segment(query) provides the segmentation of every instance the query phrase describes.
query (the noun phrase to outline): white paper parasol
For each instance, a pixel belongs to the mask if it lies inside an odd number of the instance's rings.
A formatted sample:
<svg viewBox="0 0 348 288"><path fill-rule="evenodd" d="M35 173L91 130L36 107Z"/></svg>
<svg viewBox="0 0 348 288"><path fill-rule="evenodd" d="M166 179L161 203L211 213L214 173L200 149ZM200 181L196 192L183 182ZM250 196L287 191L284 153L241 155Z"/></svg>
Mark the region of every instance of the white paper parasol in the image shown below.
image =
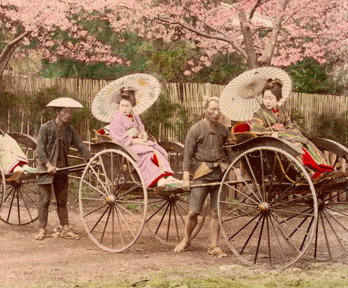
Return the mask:
<svg viewBox="0 0 348 288"><path fill-rule="evenodd" d="M99 92L94 99L91 106L92 114L99 120L106 123L110 123L115 112L118 108L117 100L120 94L120 89L123 87L133 87L136 91L135 95L136 101L136 105L132 108L134 113L139 115L151 106L157 99L160 93L160 83L156 78L148 74L137 73L122 77L110 83Z"/></svg>
<svg viewBox="0 0 348 288"><path fill-rule="evenodd" d="M278 78L283 82L282 93L283 98L278 102L279 106L283 104L290 93L292 88L292 82L290 76L283 70L279 68L266 66L267 67L261 67L249 70L241 74L228 83L224 88L220 96L220 106L221 112L227 116L232 120L237 121L247 121L252 119L253 115L259 108L262 102L261 95L260 96L267 79L272 78Z"/></svg>

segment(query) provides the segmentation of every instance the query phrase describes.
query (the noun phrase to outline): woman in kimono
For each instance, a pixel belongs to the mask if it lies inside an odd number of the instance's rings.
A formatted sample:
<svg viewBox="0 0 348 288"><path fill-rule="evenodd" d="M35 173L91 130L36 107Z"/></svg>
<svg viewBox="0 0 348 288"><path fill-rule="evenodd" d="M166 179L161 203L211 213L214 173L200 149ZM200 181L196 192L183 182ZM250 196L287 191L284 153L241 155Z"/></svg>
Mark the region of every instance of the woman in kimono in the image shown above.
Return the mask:
<svg viewBox="0 0 348 288"><path fill-rule="evenodd" d="M132 107L136 105L135 90L131 88L121 88L119 99L117 102L119 106L110 124L110 134L113 140L123 143L127 146L140 157L139 166L144 182L147 187L160 186L164 185L171 186L181 185L181 182L177 179L173 178L174 173L173 172L168 161L168 156L165 150L155 142L149 140L140 117L132 112Z"/></svg>
<svg viewBox="0 0 348 288"><path fill-rule="evenodd" d="M303 150L302 160L303 164L316 171L312 176L312 178L317 178L324 172L334 171L333 167L326 165L326 161L322 154L313 143L306 138L292 122L288 111L278 105L278 101L282 98L282 82L278 79L268 79L262 92L263 104L259 110L254 115L251 124L251 132L258 134L268 134L274 137L286 140L292 143Z"/></svg>

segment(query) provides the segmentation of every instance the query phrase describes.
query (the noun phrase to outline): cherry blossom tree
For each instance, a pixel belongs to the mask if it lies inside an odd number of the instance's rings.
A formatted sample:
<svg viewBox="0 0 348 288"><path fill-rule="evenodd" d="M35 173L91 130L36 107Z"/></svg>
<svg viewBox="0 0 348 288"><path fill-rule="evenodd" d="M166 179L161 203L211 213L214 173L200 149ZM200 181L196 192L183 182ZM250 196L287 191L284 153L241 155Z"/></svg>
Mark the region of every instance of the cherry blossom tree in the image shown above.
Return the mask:
<svg viewBox="0 0 348 288"><path fill-rule="evenodd" d="M120 57L114 54L113 49L88 31L84 23L91 21L107 21L115 32L132 31L145 38L169 42L187 39L188 43L193 43L201 55L188 63L189 68L184 75L198 72L205 66L211 65L211 59L217 53L238 53L243 57L251 68L264 65L280 65L285 66L310 56L322 63L329 57L341 52L347 44L348 35L347 14L348 2L340 0L211 0L97 0L51 0L47 1L37 0L0 0L0 17L6 41L0 56L0 76L6 66L8 61L19 45L30 47L35 43L34 48L40 51L44 57L53 61L59 56L70 57L82 61L99 61L111 64L129 65Z"/></svg>
<svg viewBox="0 0 348 288"><path fill-rule="evenodd" d="M9 61L14 54L19 57L24 56L26 49L34 49L41 53L42 57L53 61L62 56L88 62L103 62L109 64L129 64L113 53L113 48L104 43L86 30L86 23L89 21L107 21L103 15L105 7L95 7L103 9L101 11L95 10L92 6L88 6L94 1L52 0L47 1L37 0L1 0L0 5L0 13L3 48L0 54L0 74L1 76ZM22 49L17 49L20 45Z"/></svg>
<svg viewBox="0 0 348 288"><path fill-rule="evenodd" d="M189 0L158 1L142 0L132 13L144 21L136 21L144 25L137 28L140 34L152 38L162 38L169 42L178 37L185 38L193 41L203 52L200 63L209 66L211 56L219 52L226 53L236 52L244 57L251 68L270 64L284 66L294 63L307 57L311 57L323 63L327 57L341 52L347 46L348 32L348 2L339 0L255 0L211 1ZM195 72L201 67L193 62L191 71Z"/></svg>

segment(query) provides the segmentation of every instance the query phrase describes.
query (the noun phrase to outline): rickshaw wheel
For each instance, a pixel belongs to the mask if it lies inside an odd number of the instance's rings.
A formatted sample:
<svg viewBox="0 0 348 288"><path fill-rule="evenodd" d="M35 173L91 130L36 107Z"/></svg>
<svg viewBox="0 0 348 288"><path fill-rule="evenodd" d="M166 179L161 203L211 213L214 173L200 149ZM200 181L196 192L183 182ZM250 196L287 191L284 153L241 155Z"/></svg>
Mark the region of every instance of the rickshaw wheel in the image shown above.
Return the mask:
<svg viewBox="0 0 348 288"><path fill-rule="evenodd" d="M0 167L1 179L0 196L0 212L1 210L1 205L2 207L4 193L6 189L6 185L5 176L4 172L1 166Z"/></svg>
<svg viewBox="0 0 348 288"><path fill-rule="evenodd" d="M186 217L189 211L189 198L190 192L164 191L162 195L149 195L148 215L146 221L146 226L155 238L161 243L169 245L174 245L180 242L184 235L185 223ZM198 218L198 222L191 235L191 239L195 238L203 226L208 210L208 202L206 202Z"/></svg>
<svg viewBox="0 0 348 288"><path fill-rule="evenodd" d="M2 196L2 202L0 212L0 219L4 222L8 224L15 225L26 225L31 223L37 220L38 218L39 193L37 189L36 179L36 175L31 175L29 174L21 176L19 180L13 181L7 181L5 176L1 176L6 180L2 184L5 183L2 187L3 191Z"/></svg>
<svg viewBox="0 0 348 288"><path fill-rule="evenodd" d="M189 210L189 192L185 192L179 189L175 190L171 190L158 193L149 193L149 198L148 213L146 222L146 226L155 238L160 242L164 244L171 245L177 244L181 240L184 235L185 220ZM174 172L174 176L178 179L182 179L183 144L169 141L162 141L158 144L166 150L171 167ZM193 232L191 238L192 239L198 234L203 225L208 209L208 204L206 203L203 208L198 219L198 223Z"/></svg>
<svg viewBox="0 0 348 288"><path fill-rule="evenodd" d="M218 198L218 215L222 234L232 252L248 265L269 266L276 268L284 268L290 266L301 258L311 243L314 236L318 218L318 205L315 190L310 176L302 164L292 155L286 151L275 147L263 146L249 149L237 156L225 173L220 186ZM231 174L235 175L236 180L231 181Z"/></svg>
<svg viewBox="0 0 348 288"><path fill-rule="evenodd" d="M39 195L35 181L36 175L23 175L18 181L7 181L2 170L2 192L0 196L1 205L0 218L3 221L8 224L15 225L27 225L37 220ZM36 152L36 139L30 135L13 132L9 133L9 135L16 140L27 157L28 159L28 165L35 167L37 155Z"/></svg>
<svg viewBox="0 0 348 288"><path fill-rule="evenodd" d="M115 149L106 149L95 154L90 160L86 166L82 175L79 187L79 200L80 216L88 236L97 246L104 250L111 252L121 252L127 249L135 243L140 236L145 224L147 209L147 191L140 173L140 171L136 163L130 156L123 152Z"/></svg>
<svg viewBox="0 0 348 288"><path fill-rule="evenodd" d="M335 149L330 151L321 149L325 157L328 164L334 167L337 173L338 177L330 176L314 185L315 187L318 200L318 220L312 247L308 252L308 255L315 258L316 260L323 261L344 259L347 255L346 246L347 248L348 228L347 189L347 176L340 178L339 174L346 174L346 169L345 165L341 166L339 160L339 156L335 153ZM343 148L348 152L346 147Z"/></svg>

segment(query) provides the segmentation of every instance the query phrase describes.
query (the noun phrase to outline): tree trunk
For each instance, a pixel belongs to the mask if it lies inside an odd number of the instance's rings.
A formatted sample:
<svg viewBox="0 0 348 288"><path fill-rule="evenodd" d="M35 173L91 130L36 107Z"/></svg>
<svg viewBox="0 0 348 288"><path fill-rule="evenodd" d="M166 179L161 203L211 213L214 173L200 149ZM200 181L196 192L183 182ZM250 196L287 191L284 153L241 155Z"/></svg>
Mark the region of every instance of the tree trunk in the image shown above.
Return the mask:
<svg viewBox="0 0 348 288"><path fill-rule="evenodd" d="M22 39L30 33L28 32L24 32L12 41L8 43L2 51L0 55L0 78L1 80L4 71L9 61L19 44ZM0 91L2 91L2 80L0 83Z"/></svg>
<svg viewBox="0 0 348 288"><path fill-rule="evenodd" d="M273 29L268 43L265 49L261 58L260 62L261 66L270 65L272 57L273 57L274 51L277 44L277 41L281 27L283 19L283 15L285 11L288 4L289 0L282 0L280 3L280 10L275 22L275 25Z"/></svg>
<svg viewBox="0 0 348 288"><path fill-rule="evenodd" d="M260 66L257 60L254 42L252 38L252 34L250 28L248 24L248 21L244 10L240 9L239 14L240 23L241 29L242 32L245 45L245 51L247 55L248 66L251 68L256 68Z"/></svg>

